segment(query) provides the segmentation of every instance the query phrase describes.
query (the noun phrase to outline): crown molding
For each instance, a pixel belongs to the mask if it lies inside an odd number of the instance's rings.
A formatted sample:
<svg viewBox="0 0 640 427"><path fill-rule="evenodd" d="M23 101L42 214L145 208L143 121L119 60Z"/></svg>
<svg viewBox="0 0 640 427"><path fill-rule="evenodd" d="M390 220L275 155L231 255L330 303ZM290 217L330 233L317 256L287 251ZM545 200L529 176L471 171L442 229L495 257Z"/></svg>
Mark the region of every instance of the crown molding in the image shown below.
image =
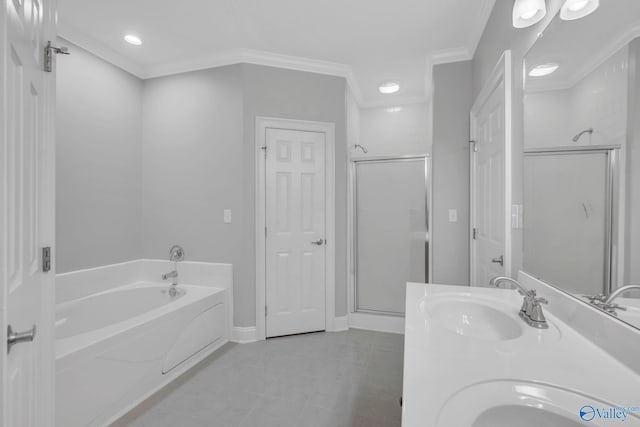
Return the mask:
<svg viewBox="0 0 640 427"><path fill-rule="evenodd" d="M81 48L106 61L139 78L143 78L144 73L144 69L135 62L116 52L116 51L93 38L86 35L72 26L67 25L58 27L58 37L64 40L74 44Z"/></svg>

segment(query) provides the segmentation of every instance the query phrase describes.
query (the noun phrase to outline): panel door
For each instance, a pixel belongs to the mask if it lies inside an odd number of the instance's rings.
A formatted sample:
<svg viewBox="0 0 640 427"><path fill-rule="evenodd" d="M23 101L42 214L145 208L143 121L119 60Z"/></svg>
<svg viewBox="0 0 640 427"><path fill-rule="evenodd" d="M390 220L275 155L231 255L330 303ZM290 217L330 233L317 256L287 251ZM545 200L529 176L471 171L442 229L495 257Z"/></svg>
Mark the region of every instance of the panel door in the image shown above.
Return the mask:
<svg viewBox="0 0 640 427"><path fill-rule="evenodd" d="M51 188L53 183L52 152L47 121L51 114L53 76L43 71L44 31L51 26L54 4L43 0L6 0L3 5L1 14L2 24L2 99L5 104L2 112L0 178L2 185L0 233L0 269L3 305L2 320L2 377L3 386L0 412L4 426L37 427L52 425L52 413L53 340L50 333L53 321L44 315L53 308L52 273L46 279L41 269L40 249L44 244L44 236L51 237L53 216L53 198L45 195L44 187ZM8 325L18 332L30 331L35 326L35 341L17 344L9 350L7 345Z"/></svg>
<svg viewBox="0 0 640 427"><path fill-rule="evenodd" d="M492 277L504 275L506 269L497 260L501 257L509 256L505 251L505 153L504 146L505 142L504 101L505 94L504 83L500 83L476 116L476 131L475 176L474 180L475 192L475 218L476 238L472 248L475 252L475 261L471 268L471 285L476 286L486 286Z"/></svg>
<svg viewBox="0 0 640 427"><path fill-rule="evenodd" d="M269 337L324 330L325 326L325 139L325 133L278 129L266 129L267 156L266 161L266 324L266 336Z"/></svg>

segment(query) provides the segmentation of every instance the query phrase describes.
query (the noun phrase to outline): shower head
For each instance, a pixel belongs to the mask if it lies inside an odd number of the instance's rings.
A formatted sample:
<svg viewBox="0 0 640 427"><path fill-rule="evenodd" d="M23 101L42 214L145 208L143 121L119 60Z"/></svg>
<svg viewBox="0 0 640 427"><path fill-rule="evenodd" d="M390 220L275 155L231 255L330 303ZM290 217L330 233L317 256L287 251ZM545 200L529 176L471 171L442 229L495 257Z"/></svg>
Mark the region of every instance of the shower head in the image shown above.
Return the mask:
<svg viewBox="0 0 640 427"><path fill-rule="evenodd" d="M573 142L577 142L582 136L583 134L587 133L591 135L593 133L594 129L593 128L589 128L582 131L576 135L572 138Z"/></svg>
<svg viewBox="0 0 640 427"><path fill-rule="evenodd" d="M368 150L363 146L359 144L355 144L354 147L354 149L356 149L360 148L363 152L363 153L367 154L368 152Z"/></svg>

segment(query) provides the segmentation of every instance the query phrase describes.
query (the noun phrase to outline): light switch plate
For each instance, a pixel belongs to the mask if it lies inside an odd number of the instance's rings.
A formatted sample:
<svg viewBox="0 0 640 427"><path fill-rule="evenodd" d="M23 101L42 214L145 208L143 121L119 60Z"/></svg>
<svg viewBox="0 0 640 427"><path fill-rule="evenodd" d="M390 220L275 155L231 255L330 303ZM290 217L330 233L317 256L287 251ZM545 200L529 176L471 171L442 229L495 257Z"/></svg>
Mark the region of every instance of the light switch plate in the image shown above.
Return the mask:
<svg viewBox="0 0 640 427"><path fill-rule="evenodd" d="M453 222L454 223L458 221L458 218L457 209L449 209L448 214L449 222Z"/></svg>
<svg viewBox="0 0 640 427"><path fill-rule="evenodd" d="M232 213L231 209L226 209L225 208L223 218L224 216L224 223L226 223L228 224L232 222Z"/></svg>

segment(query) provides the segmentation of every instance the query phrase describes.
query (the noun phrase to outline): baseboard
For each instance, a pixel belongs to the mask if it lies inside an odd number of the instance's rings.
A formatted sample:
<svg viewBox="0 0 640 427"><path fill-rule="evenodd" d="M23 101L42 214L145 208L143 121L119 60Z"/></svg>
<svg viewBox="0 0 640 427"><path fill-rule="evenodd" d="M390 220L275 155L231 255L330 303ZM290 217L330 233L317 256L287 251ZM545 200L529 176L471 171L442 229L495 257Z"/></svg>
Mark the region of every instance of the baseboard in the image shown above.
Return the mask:
<svg viewBox="0 0 640 427"><path fill-rule="evenodd" d="M351 313L348 318L349 326L350 328L392 333L400 334L404 334L405 321L404 317L390 316L372 314L362 313Z"/></svg>
<svg viewBox="0 0 640 427"><path fill-rule="evenodd" d="M345 331L349 329L349 317L347 316L334 317L333 328L330 332L340 332Z"/></svg>
<svg viewBox="0 0 640 427"><path fill-rule="evenodd" d="M231 341L237 343L242 344L256 342L257 340L257 329L255 326L247 327L242 327L234 326L232 330L232 336Z"/></svg>

